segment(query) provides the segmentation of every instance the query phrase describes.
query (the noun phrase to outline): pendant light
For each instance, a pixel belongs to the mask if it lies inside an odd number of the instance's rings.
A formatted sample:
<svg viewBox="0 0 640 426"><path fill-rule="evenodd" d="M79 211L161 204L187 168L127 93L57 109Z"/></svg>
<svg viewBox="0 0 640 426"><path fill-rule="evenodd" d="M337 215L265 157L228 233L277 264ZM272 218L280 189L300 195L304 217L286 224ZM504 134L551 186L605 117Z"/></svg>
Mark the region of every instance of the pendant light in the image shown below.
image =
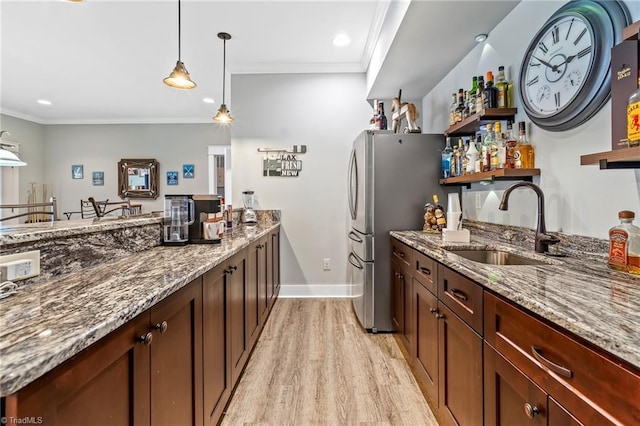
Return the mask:
<svg viewBox="0 0 640 426"><path fill-rule="evenodd" d="M181 5L180 0L178 0L178 59L175 67L168 77L162 80L164 83L172 87L180 89L191 89L196 87L196 83L191 80L190 76L181 59Z"/></svg>
<svg viewBox="0 0 640 426"><path fill-rule="evenodd" d="M225 103L225 96L226 56L226 41L231 39L231 35L225 32L221 32L216 36L223 40L223 98L222 103L216 114L213 118L214 121L220 123L232 123L233 119Z"/></svg>
<svg viewBox="0 0 640 426"><path fill-rule="evenodd" d="M0 141L0 166L26 166L27 164L21 160L19 158L14 152L10 151L5 148L17 148L17 145L13 143L8 143ZM5 131L0 131L0 140L5 133L9 136L9 132Z"/></svg>

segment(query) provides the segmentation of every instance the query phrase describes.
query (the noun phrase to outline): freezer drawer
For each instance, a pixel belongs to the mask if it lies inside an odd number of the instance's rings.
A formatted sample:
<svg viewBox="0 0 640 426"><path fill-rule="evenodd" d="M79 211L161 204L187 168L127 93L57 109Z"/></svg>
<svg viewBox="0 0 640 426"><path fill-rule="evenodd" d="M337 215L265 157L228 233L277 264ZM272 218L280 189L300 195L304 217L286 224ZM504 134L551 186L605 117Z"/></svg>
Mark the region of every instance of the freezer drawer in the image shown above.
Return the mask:
<svg viewBox="0 0 640 426"><path fill-rule="evenodd" d="M353 228L348 235L349 241L350 239L351 251L354 253L361 259L366 262L370 262L374 261L374 236L370 234L363 234Z"/></svg>
<svg viewBox="0 0 640 426"><path fill-rule="evenodd" d="M360 323L365 329L371 331L374 322L373 309L374 298L373 283L373 262L365 262L353 252L348 255L349 269L349 280L351 291L353 308Z"/></svg>

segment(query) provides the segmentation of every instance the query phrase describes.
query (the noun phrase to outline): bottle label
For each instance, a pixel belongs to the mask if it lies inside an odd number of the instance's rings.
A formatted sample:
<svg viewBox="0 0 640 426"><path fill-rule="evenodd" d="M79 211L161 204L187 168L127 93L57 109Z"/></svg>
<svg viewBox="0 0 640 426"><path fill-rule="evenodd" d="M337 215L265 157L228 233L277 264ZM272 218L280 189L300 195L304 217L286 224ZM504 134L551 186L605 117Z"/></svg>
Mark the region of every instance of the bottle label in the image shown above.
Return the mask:
<svg viewBox="0 0 640 426"><path fill-rule="evenodd" d="M623 268L627 268L628 264L627 251L628 233L621 229L614 229L609 232L610 240L609 265L615 266Z"/></svg>
<svg viewBox="0 0 640 426"><path fill-rule="evenodd" d="M630 145L637 145L636 141L640 141L640 101L633 103L628 105L627 110L627 137Z"/></svg>

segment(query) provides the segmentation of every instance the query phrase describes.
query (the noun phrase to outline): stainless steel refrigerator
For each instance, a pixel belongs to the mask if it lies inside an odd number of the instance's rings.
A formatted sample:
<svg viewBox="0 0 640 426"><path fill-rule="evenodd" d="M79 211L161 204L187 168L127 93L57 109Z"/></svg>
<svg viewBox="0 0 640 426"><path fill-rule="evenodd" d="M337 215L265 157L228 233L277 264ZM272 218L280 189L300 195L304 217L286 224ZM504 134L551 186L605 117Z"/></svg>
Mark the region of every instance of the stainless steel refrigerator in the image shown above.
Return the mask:
<svg viewBox="0 0 640 426"><path fill-rule="evenodd" d="M348 200L351 219L351 229L348 236L351 248L348 258L348 269L353 307L361 325L369 332L382 332L393 331L391 316L392 284L390 269L390 230L418 230L423 228L424 206L436 194L443 200L443 191L438 182L441 171L441 152L444 147L445 139L442 134L395 134L389 131L374 131L368 130L360 134L354 141L349 164L348 181Z"/></svg>

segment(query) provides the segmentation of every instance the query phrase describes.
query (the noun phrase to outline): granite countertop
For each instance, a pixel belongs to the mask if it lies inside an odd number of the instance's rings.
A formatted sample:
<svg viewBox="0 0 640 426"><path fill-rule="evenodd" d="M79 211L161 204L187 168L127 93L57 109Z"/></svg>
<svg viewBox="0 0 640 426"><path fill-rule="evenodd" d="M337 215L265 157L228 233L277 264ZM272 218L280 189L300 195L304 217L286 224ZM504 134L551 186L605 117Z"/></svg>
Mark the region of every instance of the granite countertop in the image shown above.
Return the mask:
<svg viewBox="0 0 640 426"><path fill-rule="evenodd" d="M129 256L106 262L53 280L23 288L16 294L0 301L0 396L6 396L17 391L90 345L246 247L250 242L267 234L280 225L277 221L250 226L241 226L225 233L221 244L207 245L190 245L178 247L160 246ZM157 220L156 217L138 220Z"/></svg>
<svg viewBox="0 0 640 426"><path fill-rule="evenodd" d="M611 270L606 265L606 258L595 259L575 251L562 258L548 257L534 252L533 245L526 247L499 242L499 239L478 236L472 232L471 243L443 243L441 234L428 234L421 231L391 231L392 236L489 289L595 345L640 369L640 279L629 274ZM477 263L459 256L444 248L480 248L484 247L501 249L539 259L546 264L533 266L500 266Z"/></svg>

